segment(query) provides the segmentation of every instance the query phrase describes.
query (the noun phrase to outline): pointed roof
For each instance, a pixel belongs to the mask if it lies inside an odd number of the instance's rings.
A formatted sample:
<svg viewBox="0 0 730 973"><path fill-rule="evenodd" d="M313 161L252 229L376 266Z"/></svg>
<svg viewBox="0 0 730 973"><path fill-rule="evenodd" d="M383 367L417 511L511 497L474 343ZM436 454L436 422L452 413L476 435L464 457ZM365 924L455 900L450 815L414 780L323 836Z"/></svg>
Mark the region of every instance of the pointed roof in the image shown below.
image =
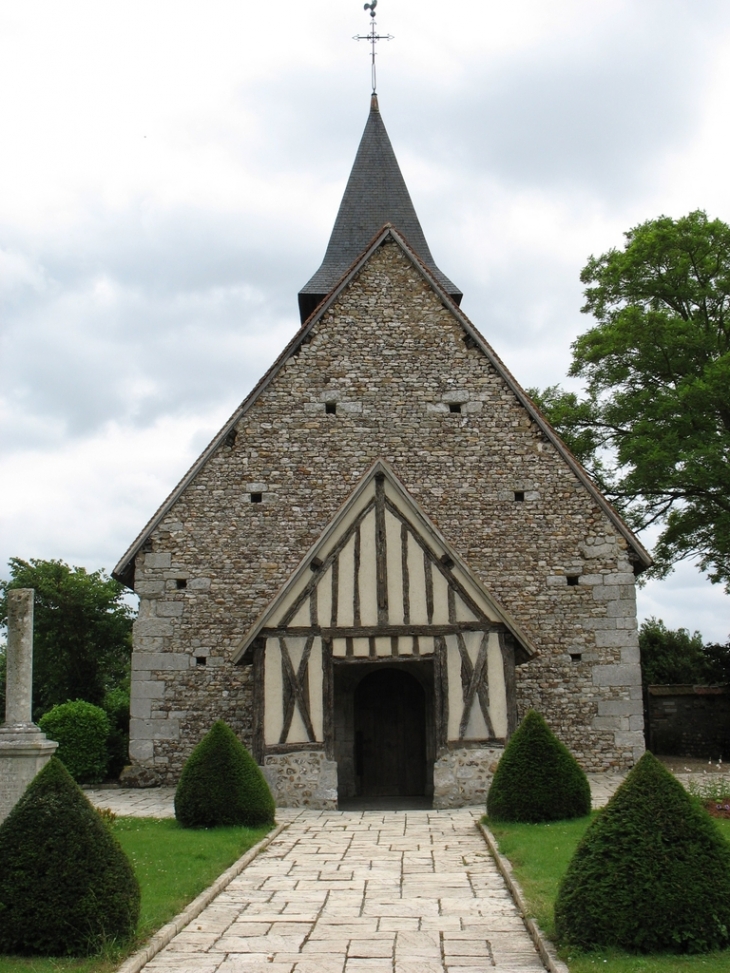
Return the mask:
<svg viewBox="0 0 730 973"><path fill-rule="evenodd" d="M337 609L329 596L336 567L341 589L348 559L352 571L352 551L355 531L372 535L370 544L363 541L362 560L358 554L358 575L366 580L362 592L371 591L370 599L364 596L359 603L363 621L356 623L375 636L386 629L388 635L418 632L424 637L446 633L448 629L479 630L504 628L514 637L520 663L537 655L537 649L513 616L476 577L383 458L375 461L289 578L236 647L233 662L250 661L247 652L259 634L297 633L304 626L330 638L352 634L353 619L343 621L341 615L347 615L340 598ZM389 536L400 551L405 536L405 550L417 551L422 571L429 570L432 603L442 589L451 588L449 617L439 617L439 610L411 596L407 620L404 616L404 590L418 587L413 554L410 573L399 573L400 555L391 563L384 548ZM319 587L329 593L320 603L319 622L311 623L310 596ZM378 504L382 515L383 549L379 550L375 538ZM385 595L374 598L380 583L377 576L382 579ZM329 605L323 615L320 607ZM382 603L386 617L381 618ZM427 585L425 575L419 580Z"/></svg>
<svg viewBox="0 0 730 973"><path fill-rule="evenodd" d="M284 367L286 363L310 338L310 334L334 303L380 247L390 241L396 244L437 295L462 328L469 340L484 356L514 395L543 434L570 468L633 551L634 569L637 574L654 564L652 557L598 488L589 475L475 326L455 304L428 267L424 264L395 229L388 226L382 229L346 271L317 310L296 333L271 367L230 418L152 517L112 571L113 577L130 588L134 587L135 559L153 532L212 457L236 428L237 424Z"/></svg>
<svg viewBox="0 0 730 973"><path fill-rule="evenodd" d="M361 254L376 233L386 224L393 225L426 266L442 288L459 304L463 293L436 267L417 216L380 113L377 96L372 94L370 112L321 267L299 293L301 321L305 321L318 305L330 292L350 266Z"/></svg>

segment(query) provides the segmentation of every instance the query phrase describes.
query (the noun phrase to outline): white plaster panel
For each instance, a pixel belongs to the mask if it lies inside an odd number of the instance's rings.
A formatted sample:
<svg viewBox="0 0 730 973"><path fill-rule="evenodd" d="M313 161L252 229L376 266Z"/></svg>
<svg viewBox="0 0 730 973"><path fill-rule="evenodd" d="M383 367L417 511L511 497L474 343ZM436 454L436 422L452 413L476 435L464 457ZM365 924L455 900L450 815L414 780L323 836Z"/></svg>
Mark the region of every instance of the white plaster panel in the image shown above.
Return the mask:
<svg viewBox="0 0 730 973"><path fill-rule="evenodd" d="M302 717L298 707L295 703L291 725L286 742L289 743L303 743L308 741L309 737Z"/></svg>
<svg viewBox="0 0 730 973"><path fill-rule="evenodd" d="M360 584L360 607L361 625L376 625L378 621L377 598L376 554L375 539L375 513L372 509L364 519L361 525L361 550L359 580Z"/></svg>
<svg viewBox="0 0 730 973"><path fill-rule="evenodd" d="M410 621L414 624L427 624L427 612L425 592L425 580L423 550L409 533L408 542L409 597L410 601Z"/></svg>
<svg viewBox="0 0 730 973"><path fill-rule="evenodd" d="M475 695L469 714L465 735L464 739L486 739L490 734L479 703L478 695ZM474 666L476 663L484 635L482 632L468 632L463 635L468 656ZM488 679L488 670L483 677Z"/></svg>
<svg viewBox="0 0 730 973"><path fill-rule="evenodd" d="M386 527L388 588L389 621L393 624L403 624L403 583L401 549L401 523L387 510L385 517Z"/></svg>
<svg viewBox="0 0 730 973"><path fill-rule="evenodd" d="M471 708L467 725L464 739L473 740L484 740L490 736L479 702L478 696L476 694Z"/></svg>
<svg viewBox="0 0 730 973"><path fill-rule="evenodd" d="M378 637L375 641L376 653L379 657L390 656L392 655L391 637Z"/></svg>
<svg viewBox="0 0 730 973"><path fill-rule="evenodd" d="M318 584L316 588L318 621L320 625L329 626L332 622L332 578L333 574L331 566L324 574Z"/></svg>
<svg viewBox="0 0 730 973"><path fill-rule="evenodd" d="M433 583L434 614L433 619L433 624L446 624L449 622L448 609L448 584L441 572L437 567L433 566L431 568Z"/></svg>
<svg viewBox="0 0 730 973"><path fill-rule="evenodd" d="M298 672L298 668L301 661L306 643L306 637L286 637L285 642L289 655L290 660L295 674Z"/></svg>
<svg viewBox="0 0 730 973"><path fill-rule="evenodd" d="M459 736L459 727L463 710L463 700L461 674L461 657L459 651L457 637L453 635L446 636L448 689L448 714L447 737L449 741L458 740Z"/></svg>
<svg viewBox="0 0 730 973"><path fill-rule="evenodd" d="M333 639L332 644L332 652L335 657L341 658L346 656L346 639Z"/></svg>
<svg viewBox="0 0 730 973"><path fill-rule="evenodd" d="M293 617L289 624L292 626L308 626L310 623L310 616L309 597L302 604Z"/></svg>
<svg viewBox="0 0 730 973"><path fill-rule="evenodd" d="M354 589L353 585L354 571L354 534L340 553L339 558L338 603L338 610L337 625L342 626L353 626L353 603Z"/></svg>
<svg viewBox="0 0 730 973"><path fill-rule="evenodd" d="M435 652L434 637L419 637L419 651L420 655L431 655Z"/></svg>
<svg viewBox="0 0 730 973"><path fill-rule="evenodd" d="M466 604L461 597L457 593L455 600L456 616L456 620L460 622L473 621L477 620L477 617Z"/></svg>
<svg viewBox="0 0 730 973"><path fill-rule="evenodd" d="M499 644L499 637L497 633L490 633L488 649L489 710L495 736L501 738L506 738L508 730L508 717L506 691L502 653Z"/></svg>
<svg viewBox="0 0 730 973"><path fill-rule="evenodd" d="M316 740L323 741L323 678L322 655L322 643L320 638L315 638L310 655L308 672L310 711L310 716Z"/></svg>
<svg viewBox="0 0 730 973"><path fill-rule="evenodd" d="M269 638L266 642L264 665L264 734L266 745L278 744L283 724L282 700L283 684L282 677L281 654L278 639Z"/></svg>
<svg viewBox="0 0 730 973"><path fill-rule="evenodd" d="M355 638L353 641L353 654L357 657L365 657L369 656L369 638Z"/></svg>

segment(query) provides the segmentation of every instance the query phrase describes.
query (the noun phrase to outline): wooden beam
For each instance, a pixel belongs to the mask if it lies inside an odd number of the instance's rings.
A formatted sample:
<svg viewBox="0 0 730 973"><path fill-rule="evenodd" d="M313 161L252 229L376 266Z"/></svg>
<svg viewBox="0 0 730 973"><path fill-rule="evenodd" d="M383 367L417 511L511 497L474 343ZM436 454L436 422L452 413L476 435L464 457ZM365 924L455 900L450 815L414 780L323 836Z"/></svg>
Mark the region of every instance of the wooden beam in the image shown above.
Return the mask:
<svg viewBox="0 0 730 973"><path fill-rule="evenodd" d="M326 626L298 626L261 629L261 634L267 637L307 637L311 634L320 635L324 638L362 638L395 636L399 637L410 636L442 636L455 634L459 632L502 632L506 630L504 624L485 620L477 621L456 622L452 624L414 625L357 626L330 627Z"/></svg>
<svg viewBox="0 0 730 973"><path fill-rule="evenodd" d="M281 650L283 682L283 694L284 720L279 743L282 745L286 743L291 726L295 703L298 707L301 715L310 741L316 740L309 712L308 673L308 662L315 636L311 634L307 640L297 672L294 671L285 638L281 637L279 641Z"/></svg>
<svg viewBox="0 0 730 973"><path fill-rule="evenodd" d="M332 644L330 640L322 640L323 711L323 734L325 751L328 759L334 760L334 678Z"/></svg>
<svg viewBox="0 0 730 973"><path fill-rule="evenodd" d="M423 556L424 560L425 590L426 597L427 617L428 624L431 625L433 621L434 608L433 589L432 558L429 552L424 550Z"/></svg>
<svg viewBox="0 0 730 973"><path fill-rule="evenodd" d="M384 475L378 473L375 478L375 540L377 604L378 620L379 626L387 625L389 620L388 603L387 541L387 537L385 517L385 504Z"/></svg>
<svg viewBox="0 0 730 973"><path fill-rule="evenodd" d="M259 765L263 762L264 748L265 692L265 672L264 663L265 643L263 639L256 639L253 649L253 667L252 672L253 688L253 705L252 709L253 727L252 746L254 758Z"/></svg>
<svg viewBox="0 0 730 973"><path fill-rule="evenodd" d="M331 624L333 627L337 625L338 619L339 576L339 557L332 562L331 589Z"/></svg>
<svg viewBox="0 0 730 973"><path fill-rule="evenodd" d="M508 722L507 731L508 739L513 734L517 726L516 674L515 669L515 656L514 639L509 632L500 632L498 637L502 656L505 685L506 690L507 718Z"/></svg>
<svg viewBox="0 0 730 973"><path fill-rule="evenodd" d="M440 636L435 639L434 668L434 691L435 695L434 704L435 730L437 753L445 748L448 737L448 726L449 712L448 689L447 649L444 637Z"/></svg>
<svg viewBox="0 0 730 973"><path fill-rule="evenodd" d="M386 496L386 507L401 523L406 525L408 530L415 541L421 548L444 578L449 586L453 587L472 612L479 618L485 618L484 613L474 601L467 591L431 550L413 525Z"/></svg>
<svg viewBox="0 0 730 973"><path fill-rule="evenodd" d="M468 653L463 636L460 632L457 636L462 665L462 672L468 679L468 683L463 691L463 708L459 731L459 738L464 740L474 700L478 697L481 711L484 718L488 734L493 735L488 705L488 698L486 672L488 641L488 635L484 634L481 641L476 660L473 666Z"/></svg>
<svg viewBox="0 0 730 973"><path fill-rule="evenodd" d="M354 562L353 585L353 621L355 626L359 626L361 621L360 610L360 580L361 542L361 533L360 524L358 523L355 533L354 546Z"/></svg>
<svg viewBox="0 0 730 973"><path fill-rule="evenodd" d="M280 627L286 627L297 612L312 590L320 581L328 569L338 557L353 535L358 532L360 524L364 518L374 506L374 500L365 506L358 517L348 529L323 561L320 568L307 584L281 621Z"/></svg>
<svg viewBox="0 0 730 973"><path fill-rule="evenodd" d="M325 748L323 742L315 742L291 743L287 744L269 745L265 747L265 755L271 755L293 753L304 751L323 751Z"/></svg>
<svg viewBox="0 0 730 973"><path fill-rule="evenodd" d="M410 589L408 559L408 530L406 524L401 521L401 556L403 611L403 617L405 625L410 622Z"/></svg>

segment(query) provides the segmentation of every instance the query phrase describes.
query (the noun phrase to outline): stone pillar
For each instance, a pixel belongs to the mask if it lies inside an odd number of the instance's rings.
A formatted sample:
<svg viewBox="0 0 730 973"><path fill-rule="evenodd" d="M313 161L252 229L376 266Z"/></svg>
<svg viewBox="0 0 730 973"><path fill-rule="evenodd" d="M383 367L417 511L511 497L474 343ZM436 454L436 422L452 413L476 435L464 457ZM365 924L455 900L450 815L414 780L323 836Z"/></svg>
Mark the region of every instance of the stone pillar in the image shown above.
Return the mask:
<svg viewBox="0 0 730 973"><path fill-rule="evenodd" d="M30 589L16 589L8 591L8 627L6 705L5 721L0 727L0 823L5 819L24 792L29 783L48 761L58 746L56 742L48 740L42 732L32 721L32 668L34 591Z"/></svg>

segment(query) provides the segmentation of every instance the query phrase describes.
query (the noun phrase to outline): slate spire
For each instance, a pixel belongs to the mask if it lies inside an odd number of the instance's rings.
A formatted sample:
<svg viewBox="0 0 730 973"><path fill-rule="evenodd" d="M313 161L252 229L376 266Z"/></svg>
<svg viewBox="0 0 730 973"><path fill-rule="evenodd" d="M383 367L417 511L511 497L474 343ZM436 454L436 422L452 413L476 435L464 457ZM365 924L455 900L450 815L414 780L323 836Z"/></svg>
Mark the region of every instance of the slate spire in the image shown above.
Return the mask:
<svg viewBox="0 0 730 973"><path fill-rule="evenodd" d="M302 323L331 290L379 230L387 223L392 223L446 291L459 304L463 294L436 266L422 230L379 110L377 95L372 94L369 116L337 216L322 265L299 293L300 314Z"/></svg>

